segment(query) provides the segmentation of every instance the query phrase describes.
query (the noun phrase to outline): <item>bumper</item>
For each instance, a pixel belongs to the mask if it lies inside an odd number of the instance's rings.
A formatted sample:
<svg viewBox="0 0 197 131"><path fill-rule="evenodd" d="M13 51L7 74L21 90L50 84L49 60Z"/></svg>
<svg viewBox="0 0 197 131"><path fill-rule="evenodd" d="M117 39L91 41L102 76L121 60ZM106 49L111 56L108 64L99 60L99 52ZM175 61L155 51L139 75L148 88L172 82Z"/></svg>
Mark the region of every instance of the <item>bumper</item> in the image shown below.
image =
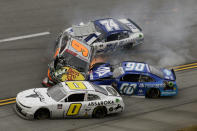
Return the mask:
<svg viewBox="0 0 197 131"><path fill-rule="evenodd" d="M24 119L29 120L33 120L34 119L34 115L32 114L31 114L24 112L22 108L16 103L14 106L14 109L18 116L19 116Z"/></svg>

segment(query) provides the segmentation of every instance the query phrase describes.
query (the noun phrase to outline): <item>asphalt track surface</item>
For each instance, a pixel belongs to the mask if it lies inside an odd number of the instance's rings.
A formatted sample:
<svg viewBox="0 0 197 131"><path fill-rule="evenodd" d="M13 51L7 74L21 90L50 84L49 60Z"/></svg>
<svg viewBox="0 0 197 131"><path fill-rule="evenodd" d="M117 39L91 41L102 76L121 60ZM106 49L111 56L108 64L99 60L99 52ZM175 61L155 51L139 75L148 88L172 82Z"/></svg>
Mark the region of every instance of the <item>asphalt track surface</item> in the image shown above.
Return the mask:
<svg viewBox="0 0 197 131"><path fill-rule="evenodd" d="M23 0L13 1L1 0L0 5L0 40L37 33L46 32L51 32L47 35L12 41L0 42L0 96L0 100L15 97L17 93L23 90L31 88L40 87L42 78L46 75L47 65L50 61L54 41L58 33L64 28L68 27L73 24L98 18L109 17L121 18L122 17L130 17L143 28L145 35L145 44L135 48L130 51L118 52L109 57L109 61L116 63L122 60L131 60L144 61L156 65L164 67L171 67L188 63L197 62L197 39L196 35L197 31L197 1L193 0L140 0L107 0L103 1L89 0L57 0L59 1L49 0L36 1L34 0ZM13 104L0 107L0 130L28 130L32 131L53 130L59 131L70 130L122 130L145 131L159 131L172 130L197 123L197 80L197 71L195 68L176 72L177 76L177 81L180 90L178 96L158 99L148 99L128 97L124 96L126 108L124 113L117 115L109 116L103 119L75 119L32 121L27 121L22 119L16 115L12 108ZM118 58L114 61L114 57Z"/></svg>

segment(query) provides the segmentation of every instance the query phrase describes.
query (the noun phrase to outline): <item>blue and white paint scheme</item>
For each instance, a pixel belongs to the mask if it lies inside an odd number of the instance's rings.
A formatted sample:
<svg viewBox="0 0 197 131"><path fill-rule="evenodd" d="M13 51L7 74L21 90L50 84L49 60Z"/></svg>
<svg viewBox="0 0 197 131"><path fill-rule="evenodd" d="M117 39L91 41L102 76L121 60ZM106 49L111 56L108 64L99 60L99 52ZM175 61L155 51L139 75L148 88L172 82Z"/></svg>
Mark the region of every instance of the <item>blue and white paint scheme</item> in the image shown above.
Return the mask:
<svg viewBox="0 0 197 131"><path fill-rule="evenodd" d="M120 63L120 66L114 66L107 64L100 65L99 67L94 68L91 70L89 80L96 84L101 85L113 85L120 93L121 94L125 95L138 96L145 96L149 95L146 93L150 93L150 90L156 90L159 96L173 96L177 95L178 91L178 88L176 82L176 76L173 70L156 68L152 66L145 63L128 61L127 61ZM104 72L106 73L101 73Z"/></svg>
<svg viewBox="0 0 197 131"><path fill-rule="evenodd" d="M74 25L64 31L73 36L79 39L84 41L90 45L94 46L98 54L99 53L105 53L113 51L120 47L122 48L127 47L133 47L139 44L143 44L144 42L144 36L142 32L142 29L134 22L130 19L122 19L106 18L104 19L100 19L92 21L89 22L85 24L82 22L78 25Z"/></svg>

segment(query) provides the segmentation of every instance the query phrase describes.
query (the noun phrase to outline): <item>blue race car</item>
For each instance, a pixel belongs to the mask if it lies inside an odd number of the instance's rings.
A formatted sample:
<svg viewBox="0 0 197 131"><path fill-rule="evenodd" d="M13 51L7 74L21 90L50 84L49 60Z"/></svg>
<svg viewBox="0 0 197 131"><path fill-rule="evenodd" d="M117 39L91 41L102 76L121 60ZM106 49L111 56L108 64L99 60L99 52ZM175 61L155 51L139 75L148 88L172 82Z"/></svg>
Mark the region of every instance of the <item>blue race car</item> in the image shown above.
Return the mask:
<svg viewBox="0 0 197 131"><path fill-rule="evenodd" d="M126 95L145 96L148 98L157 98L161 96L175 96L178 92L178 88L176 82L176 76L173 69L172 70L166 69L159 69L145 63L135 62L130 62L126 61L128 62L123 62L118 65L113 66L108 63L98 63L96 64L90 69L89 80L96 84L101 85L112 85L121 94Z"/></svg>
<svg viewBox="0 0 197 131"><path fill-rule="evenodd" d="M99 19L92 21L87 22L89 23L85 23L81 22L79 25L75 25L63 31L66 32L72 36L82 41L84 41L89 45L95 47L97 53L103 54L101 53L111 52L120 47L121 48L131 48L137 45L145 43L144 42L144 34L142 33L142 29L134 22L130 19L129 18L125 19L103 18L105 19Z"/></svg>

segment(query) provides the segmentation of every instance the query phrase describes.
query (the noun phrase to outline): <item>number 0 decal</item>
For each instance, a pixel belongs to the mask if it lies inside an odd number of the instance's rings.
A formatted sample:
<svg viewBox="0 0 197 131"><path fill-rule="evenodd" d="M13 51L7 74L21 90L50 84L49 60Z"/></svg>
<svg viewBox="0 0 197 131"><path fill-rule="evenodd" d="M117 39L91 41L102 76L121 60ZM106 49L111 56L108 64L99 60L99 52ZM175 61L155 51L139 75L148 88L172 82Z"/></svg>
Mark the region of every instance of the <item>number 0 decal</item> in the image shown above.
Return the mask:
<svg viewBox="0 0 197 131"><path fill-rule="evenodd" d="M71 44L73 48L79 52L82 52L82 55L85 57L87 57L89 52L87 48L77 41L76 40L72 40Z"/></svg>
<svg viewBox="0 0 197 131"><path fill-rule="evenodd" d="M71 116L76 115L78 114L82 105L81 103L77 103L73 104L70 104L70 106L67 113L67 116Z"/></svg>
<svg viewBox="0 0 197 131"><path fill-rule="evenodd" d="M85 85L81 82L80 82L74 81L76 82L65 82L70 89L75 89L73 90L78 89L87 89Z"/></svg>

